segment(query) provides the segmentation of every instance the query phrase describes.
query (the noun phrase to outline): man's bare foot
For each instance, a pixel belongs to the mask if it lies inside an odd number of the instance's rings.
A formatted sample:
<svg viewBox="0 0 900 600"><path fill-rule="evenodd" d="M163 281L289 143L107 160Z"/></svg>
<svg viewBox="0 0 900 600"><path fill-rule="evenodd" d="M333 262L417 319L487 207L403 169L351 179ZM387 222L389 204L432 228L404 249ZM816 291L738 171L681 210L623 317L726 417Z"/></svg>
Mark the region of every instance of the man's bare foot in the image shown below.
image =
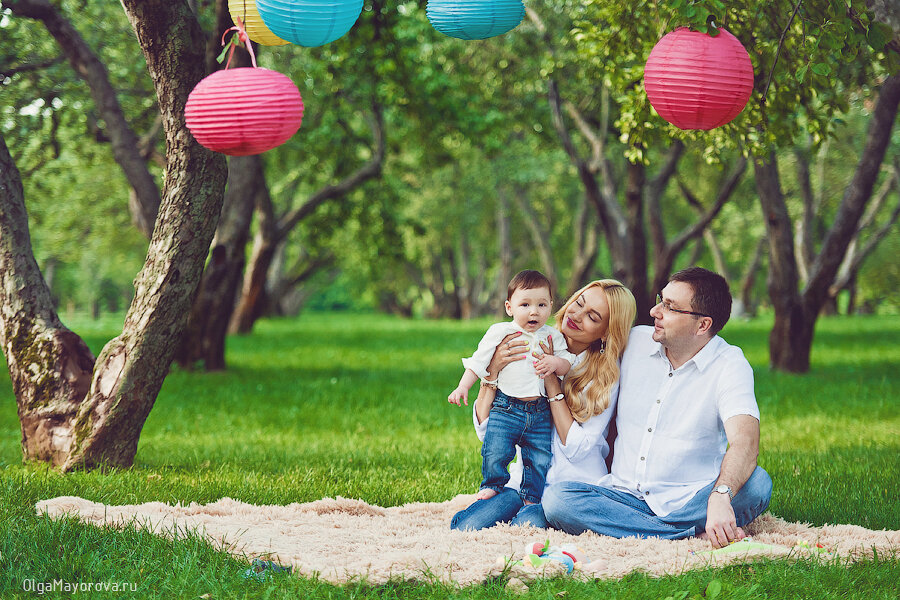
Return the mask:
<svg viewBox="0 0 900 600"><path fill-rule="evenodd" d="M491 498L497 494L495 490L485 488L479 491L476 496L476 500L483 500Z"/></svg>

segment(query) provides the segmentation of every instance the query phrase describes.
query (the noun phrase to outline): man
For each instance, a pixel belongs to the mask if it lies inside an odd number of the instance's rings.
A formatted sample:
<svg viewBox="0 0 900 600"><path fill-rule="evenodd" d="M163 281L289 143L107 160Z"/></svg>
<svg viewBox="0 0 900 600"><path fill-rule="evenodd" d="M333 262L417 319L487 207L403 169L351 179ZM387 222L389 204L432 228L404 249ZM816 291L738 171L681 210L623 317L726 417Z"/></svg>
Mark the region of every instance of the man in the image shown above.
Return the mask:
<svg viewBox="0 0 900 600"><path fill-rule="evenodd" d="M611 472L594 485L565 481L546 490L541 503L550 525L575 535L588 530L615 537L637 536L676 539L697 535L708 538L716 549L745 536L742 528L767 509L772 489L771 478L756 464L759 445L759 413L753 390L753 372L741 350L716 335L730 318L731 296L724 278L708 270L694 267L675 273L657 298L658 302L650 312L655 325L633 328L622 362L616 423L617 429Z"/></svg>

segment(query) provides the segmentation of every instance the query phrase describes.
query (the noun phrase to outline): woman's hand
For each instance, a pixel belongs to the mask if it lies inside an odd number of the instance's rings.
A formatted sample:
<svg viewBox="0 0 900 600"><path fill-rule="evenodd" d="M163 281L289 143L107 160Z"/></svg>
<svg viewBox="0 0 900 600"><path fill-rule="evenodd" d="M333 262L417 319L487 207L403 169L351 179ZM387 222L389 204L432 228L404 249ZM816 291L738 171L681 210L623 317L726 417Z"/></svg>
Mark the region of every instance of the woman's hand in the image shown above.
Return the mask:
<svg viewBox="0 0 900 600"><path fill-rule="evenodd" d="M562 444L566 444L568 433L574 421L572 414L566 401L550 402L551 416L559 438ZM556 375L544 378L545 389L547 396L551 398L563 392L560 379ZM553 349L553 339L548 337L546 344L542 342L540 345L542 351L548 355L552 355ZM534 352L533 356L538 359L542 358L545 355Z"/></svg>
<svg viewBox="0 0 900 600"><path fill-rule="evenodd" d="M540 342L540 347L544 354L553 355L553 337L547 337L546 342ZM538 354L536 350L533 354L534 357L538 359L542 358L543 354Z"/></svg>
<svg viewBox="0 0 900 600"><path fill-rule="evenodd" d="M488 374L491 380L496 380L499 373L504 367L513 362L520 360L524 360L526 356L528 344L527 340L516 339L522 332L515 332L503 338L496 348L488 367Z"/></svg>

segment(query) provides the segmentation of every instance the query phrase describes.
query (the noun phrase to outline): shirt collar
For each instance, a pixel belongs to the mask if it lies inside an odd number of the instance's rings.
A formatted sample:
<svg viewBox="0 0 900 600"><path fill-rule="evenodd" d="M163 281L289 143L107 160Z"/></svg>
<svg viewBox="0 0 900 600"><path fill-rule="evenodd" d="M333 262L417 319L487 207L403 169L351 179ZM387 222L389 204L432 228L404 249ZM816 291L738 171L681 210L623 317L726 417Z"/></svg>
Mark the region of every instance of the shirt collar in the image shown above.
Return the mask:
<svg viewBox="0 0 900 600"><path fill-rule="evenodd" d="M722 338L717 335L712 338L690 359L685 364L693 362L699 371L704 371L715 359L721 351L725 343ZM655 342L651 347L650 356L654 356L658 355L666 359L665 351L661 343Z"/></svg>

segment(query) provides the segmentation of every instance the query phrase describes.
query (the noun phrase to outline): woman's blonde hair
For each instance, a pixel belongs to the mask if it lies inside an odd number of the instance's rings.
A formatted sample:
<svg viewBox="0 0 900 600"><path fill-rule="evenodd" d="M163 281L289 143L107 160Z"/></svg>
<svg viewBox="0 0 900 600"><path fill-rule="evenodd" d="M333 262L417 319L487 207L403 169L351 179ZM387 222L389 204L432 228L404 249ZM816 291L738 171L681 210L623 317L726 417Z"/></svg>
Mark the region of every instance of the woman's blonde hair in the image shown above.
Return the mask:
<svg viewBox="0 0 900 600"><path fill-rule="evenodd" d="M566 401L575 420L582 423L606 410L610 403L610 392L620 375L619 363L625 348L636 313L636 303L631 291L617 280L605 279L591 282L573 294L566 303L556 314L556 324L561 327L563 318L570 305L589 289L596 287L602 288L606 295L609 307L609 321L606 339L597 339L589 345L585 359L567 375L563 383Z"/></svg>

